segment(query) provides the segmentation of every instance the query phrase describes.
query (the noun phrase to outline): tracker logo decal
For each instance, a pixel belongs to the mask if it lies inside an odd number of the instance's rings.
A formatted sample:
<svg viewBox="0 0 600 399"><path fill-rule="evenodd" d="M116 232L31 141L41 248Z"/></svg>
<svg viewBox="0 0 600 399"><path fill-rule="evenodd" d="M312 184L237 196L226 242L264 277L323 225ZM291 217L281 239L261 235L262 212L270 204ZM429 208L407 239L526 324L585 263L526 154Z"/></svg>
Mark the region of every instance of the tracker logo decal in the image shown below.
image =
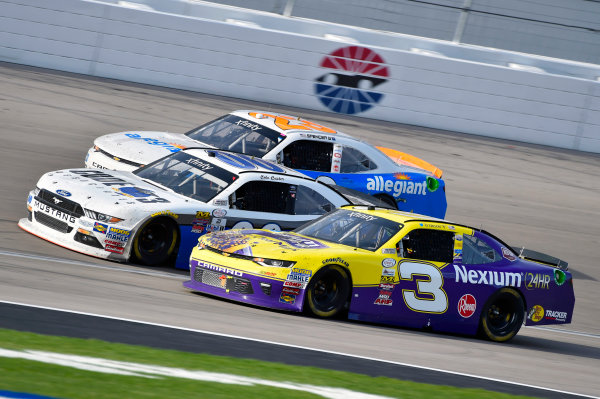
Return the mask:
<svg viewBox="0 0 600 399"><path fill-rule="evenodd" d="M366 111L382 100L383 94L372 89L386 82L389 75L389 71L381 56L368 48L357 46L349 46L335 50L321 61L320 66L329 69L327 73L316 79L315 92L321 102L332 111L345 114L355 114Z"/></svg>

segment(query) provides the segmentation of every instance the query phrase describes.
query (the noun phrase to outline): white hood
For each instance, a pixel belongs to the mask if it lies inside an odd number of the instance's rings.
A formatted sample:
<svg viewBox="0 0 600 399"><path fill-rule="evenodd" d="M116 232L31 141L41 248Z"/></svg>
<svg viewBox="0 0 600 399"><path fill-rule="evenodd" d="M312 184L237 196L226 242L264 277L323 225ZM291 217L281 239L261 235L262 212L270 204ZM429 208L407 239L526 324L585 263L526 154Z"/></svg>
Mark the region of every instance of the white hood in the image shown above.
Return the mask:
<svg viewBox="0 0 600 399"><path fill-rule="evenodd" d="M78 203L84 208L129 220L138 219L149 212L158 211L170 208L174 210L177 208L176 204L181 204L185 199L188 204L196 203L201 207L204 203L163 189L157 186L145 182L130 172L86 169L67 169L47 173L40 178L37 186L41 189L45 189L53 193L57 193L70 200ZM138 199L150 200L160 198L162 202L142 202Z"/></svg>
<svg viewBox="0 0 600 399"><path fill-rule="evenodd" d="M149 131L128 131L124 132L110 134L99 137L94 141L94 145L113 156L144 165L170 154L180 151L182 149L189 147L205 146L204 144L189 138L183 134Z"/></svg>

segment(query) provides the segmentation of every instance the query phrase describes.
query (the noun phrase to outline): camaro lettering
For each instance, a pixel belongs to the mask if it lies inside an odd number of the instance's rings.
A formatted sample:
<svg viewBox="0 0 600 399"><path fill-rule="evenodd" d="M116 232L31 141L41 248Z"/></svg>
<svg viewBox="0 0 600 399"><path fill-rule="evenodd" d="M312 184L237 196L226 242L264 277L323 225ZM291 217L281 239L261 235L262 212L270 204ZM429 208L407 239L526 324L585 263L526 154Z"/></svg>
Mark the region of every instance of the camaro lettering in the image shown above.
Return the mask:
<svg viewBox="0 0 600 399"><path fill-rule="evenodd" d="M372 191L385 192L392 193L393 197L398 197L403 194L427 195L427 185L426 181L420 182L415 182L403 180L386 180L381 176L375 176L372 178L367 178L367 190Z"/></svg>
<svg viewBox="0 0 600 399"><path fill-rule="evenodd" d="M225 267L212 264L203 262L198 262L198 266L211 270L231 275L234 275L239 277L243 276L243 272L233 269L227 268Z"/></svg>
<svg viewBox="0 0 600 399"><path fill-rule="evenodd" d="M521 287L522 277L520 273L491 271L487 270L486 271L476 270L467 270L465 266L458 266L454 265L455 273L455 281L458 282L474 284L480 284L502 286L506 286Z"/></svg>

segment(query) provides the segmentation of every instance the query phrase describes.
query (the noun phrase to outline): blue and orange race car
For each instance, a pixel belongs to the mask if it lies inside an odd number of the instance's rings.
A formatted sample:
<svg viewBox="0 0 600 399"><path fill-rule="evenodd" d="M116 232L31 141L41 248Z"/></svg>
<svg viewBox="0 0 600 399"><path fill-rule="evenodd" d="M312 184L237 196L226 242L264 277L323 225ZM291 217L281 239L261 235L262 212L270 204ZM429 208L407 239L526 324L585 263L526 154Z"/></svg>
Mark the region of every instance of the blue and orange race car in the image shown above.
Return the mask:
<svg viewBox="0 0 600 399"><path fill-rule="evenodd" d="M378 198L398 209L438 217L445 217L447 204L442 170L417 157L392 149L373 146L343 133L307 120L283 114L246 110L232 112L183 134L160 132L124 132L105 135L96 139L86 158L86 167L130 171L184 148L201 146L237 152L289 167L320 181L360 191Z"/></svg>
<svg viewBox="0 0 600 399"><path fill-rule="evenodd" d="M237 230L218 232L201 237L190 258L190 280L183 284L189 289L233 300L270 308L291 311L307 311L317 316L326 318L346 314L350 319L470 335L479 334L493 341L507 341L517 334L521 325L570 324L575 302L572 277L564 261L528 250L516 251L494 236L484 231L438 219L393 210L361 206L346 206L323 216L292 232L274 232L263 230Z"/></svg>

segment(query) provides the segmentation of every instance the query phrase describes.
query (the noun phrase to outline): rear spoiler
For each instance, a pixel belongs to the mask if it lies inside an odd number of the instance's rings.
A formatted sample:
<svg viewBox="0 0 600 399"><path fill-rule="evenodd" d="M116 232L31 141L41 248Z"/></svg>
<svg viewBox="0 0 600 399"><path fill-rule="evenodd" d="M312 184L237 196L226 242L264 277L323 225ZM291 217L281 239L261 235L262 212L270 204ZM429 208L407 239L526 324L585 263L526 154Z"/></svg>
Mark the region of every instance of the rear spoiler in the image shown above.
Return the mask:
<svg viewBox="0 0 600 399"><path fill-rule="evenodd" d="M405 165L419 168L428 171L438 178L442 178L443 171L435 166L423 160L412 155L388 148L382 147L375 147L378 149L390 158L396 163L400 165Z"/></svg>
<svg viewBox="0 0 600 399"><path fill-rule="evenodd" d="M512 250L518 254L520 258L537 262L545 264L559 269L563 271L568 271L568 264L567 262L552 256L542 253L528 249L516 247L512 247Z"/></svg>

